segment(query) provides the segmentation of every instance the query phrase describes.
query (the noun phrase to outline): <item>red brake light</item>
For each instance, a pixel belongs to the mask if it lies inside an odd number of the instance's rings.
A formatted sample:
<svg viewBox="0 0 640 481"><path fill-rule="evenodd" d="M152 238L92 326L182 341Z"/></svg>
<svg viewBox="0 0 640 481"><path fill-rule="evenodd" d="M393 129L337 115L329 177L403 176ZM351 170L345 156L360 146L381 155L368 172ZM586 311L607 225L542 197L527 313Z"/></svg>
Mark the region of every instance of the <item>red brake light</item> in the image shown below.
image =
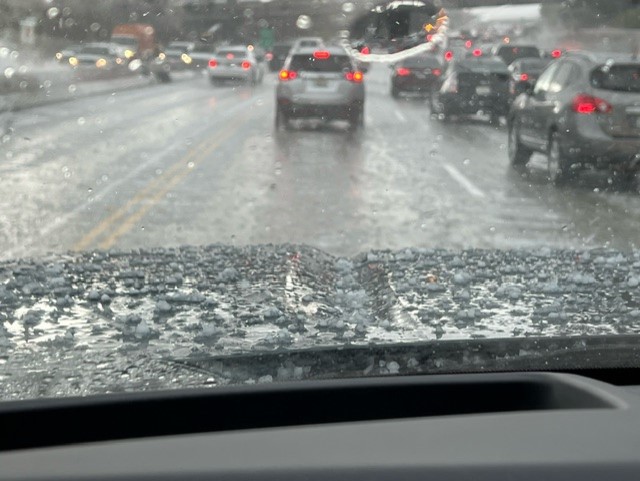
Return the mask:
<svg viewBox="0 0 640 481"><path fill-rule="evenodd" d="M585 94L578 94L573 101L573 110L580 114L609 113L614 109L609 103L602 99Z"/></svg>
<svg viewBox="0 0 640 481"><path fill-rule="evenodd" d="M217 60L213 59L211 59L208 64L210 68L214 68L218 66L218 64Z"/></svg>
<svg viewBox="0 0 640 481"><path fill-rule="evenodd" d="M364 46L361 50L360 53L366 55L370 54L370 50L368 46Z"/></svg>
<svg viewBox="0 0 640 481"><path fill-rule="evenodd" d="M473 43L471 40L467 40L465 43L465 47L468 49L472 47Z"/></svg>
<svg viewBox="0 0 640 481"><path fill-rule="evenodd" d="M558 58L562 56L562 51L558 49L551 51L551 56L554 58Z"/></svg>
<svg viewBox="0 0 640 481"><path fill-rule="evenodd" d="M521 81L525 82L529 80L529 77L527 73L522 73L520 76L520 81Z"/></svg>
<svg viewBox="0 0 640 481"><path fill-rule="evenodd" d="M279 78L284 81L288 80L292 80L296 78L297 78L297 72L293 71L283 70L281 70L279 74Z"/></svg>
<svg viewBox="0 0 640 481"><path fill-rule="evenodd" d="M431 42L433 38L433 34L428 34L426 38L428 42Z"/></svg>
<svg viewBox="0 0 640 481"><path fill-rule="evenodd" d="M357 71L355 72L348 72L345 74L345 78L349 81L351 81L357 83L361 83L363 80L363 76L362 72Z"/></svg>
<svg viewBox="0 0 640 481"><path fill-rule="evenodd" d="M226 56L226 58L230 60L234 59L234 54L232 53L227 53Z"/></svg>
<svg viewBox="0 0 640 481"><path fill-rule="evenodd" d="M444 57L446 61L450 61L452 60L454 56L453 52L449 50L445 52Z"/></svg>
<svg viewBox="0 0 640 481"><path fill-rule="evenodd" d="M437 68L433 69L432 70L432 74L435 76L441 76L442 72L441 69Z"/></svg>
<svg viewBox="0 0 640 481"><path fill-rule="evenodd" d="M411 74L411 70L407 68L403 67L400 67L396 69L396 74L399 76L407 76Z"/></svg>
<svg viewBox="0 0 640 481"><path fill-rule="evenodd" d="M316 51L312 54L315 59L324 60L329 58L330 56L330 52L326 51Z"/></svg>
<svg viewBox="0 0 640 481"><path fill-rule="evenodd" d="M480 49L474 49L472 53L474 57L478 57L482 56L482 50Z"/></svg>
<svg viewBox="0 0 640 481"><path fill-rule="evenodd" d="M247 70L251 68L252 64L248 61L243 61L241 65L241 67L245 70Z"/></svg>

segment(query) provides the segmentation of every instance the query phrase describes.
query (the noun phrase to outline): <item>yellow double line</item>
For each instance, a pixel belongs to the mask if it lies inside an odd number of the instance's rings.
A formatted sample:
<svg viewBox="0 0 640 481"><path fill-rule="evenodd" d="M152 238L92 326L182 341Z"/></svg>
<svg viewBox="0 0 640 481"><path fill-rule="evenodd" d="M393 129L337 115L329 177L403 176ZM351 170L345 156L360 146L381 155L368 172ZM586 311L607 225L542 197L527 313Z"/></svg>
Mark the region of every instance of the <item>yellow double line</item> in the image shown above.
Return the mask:
<svg viewBox="0 0 640 481"><path fill-rule="evenodd" d="M221 131L211 139L204 141L189 151L186 156L182 158L169 167L163 174L153 179L124 205L103 220L74 245L73 249L77 251L85 250L104 234L107 235L97 244L100 249L107 249L112 247L118 239L131 230L147 213L191 172L225 141L233 135L249 119L249 115L244 115Z"/></svg>

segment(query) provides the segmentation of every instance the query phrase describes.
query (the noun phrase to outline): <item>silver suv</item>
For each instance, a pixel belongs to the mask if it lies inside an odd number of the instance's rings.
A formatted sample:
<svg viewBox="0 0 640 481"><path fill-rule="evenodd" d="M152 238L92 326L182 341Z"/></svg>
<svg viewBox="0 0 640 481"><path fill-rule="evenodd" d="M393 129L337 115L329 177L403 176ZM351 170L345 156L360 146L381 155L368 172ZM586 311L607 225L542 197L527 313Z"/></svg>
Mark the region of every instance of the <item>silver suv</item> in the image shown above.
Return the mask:
<svg viewBox="0 0 640 481"><path fill-rule="evenodd" d="M509 156L512 166L525 165L534 151L547 153L549 177L554 183L561 183L576 175L582 168L591 167L620 171L628 180L633 180L640 167L640 62L629 55L576 53L572 52L550 65L537 80L535 86L514 100L508 119L509 139Z"/></svg>
<svg viewBox="0 0 640 481"><path fill-rule="evenodd" d="M364 77L344 48L332 47L321 50L305 48L292 52L285 62L284 67L279 73L279 81L276 91L277 104L276 111L276 127L290 128L290 118L319 118L323 120L348 120L351 128L355 129L363 125L364 121L363 113L364 109L365 92L363 83Z"/></svg>

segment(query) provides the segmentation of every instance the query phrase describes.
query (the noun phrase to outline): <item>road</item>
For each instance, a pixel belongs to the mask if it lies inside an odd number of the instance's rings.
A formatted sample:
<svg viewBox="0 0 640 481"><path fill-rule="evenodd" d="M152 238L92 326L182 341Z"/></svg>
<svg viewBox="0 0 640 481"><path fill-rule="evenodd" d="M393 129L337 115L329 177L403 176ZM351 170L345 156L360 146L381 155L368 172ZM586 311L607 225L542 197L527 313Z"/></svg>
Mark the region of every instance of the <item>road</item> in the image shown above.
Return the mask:
<svg viewBox="0 0 640 481"><path fill-rule="evenodd" d="M292 132L273 132L275 75L258 87L236 86L211 87L206 77L95 96L14 113L12 134L3 136L0 153L0 256L5 259L84 250L211 244L305 243L338 255L349 255L372 248L435 247L457 248L590 247L605 246L625 250L637 247L640 218L640 196L635 192L615 190L603 176L588 176L577 186L557 188L547 183L544 156L535 157L528 168L517 173L508 166L505 125L494 127L480 119L445 125L432 117L422 100L394 100L389 96L388 69L376 65L367 76L366 126L362 132L351 134L341 125L302 125Z"/></svg>

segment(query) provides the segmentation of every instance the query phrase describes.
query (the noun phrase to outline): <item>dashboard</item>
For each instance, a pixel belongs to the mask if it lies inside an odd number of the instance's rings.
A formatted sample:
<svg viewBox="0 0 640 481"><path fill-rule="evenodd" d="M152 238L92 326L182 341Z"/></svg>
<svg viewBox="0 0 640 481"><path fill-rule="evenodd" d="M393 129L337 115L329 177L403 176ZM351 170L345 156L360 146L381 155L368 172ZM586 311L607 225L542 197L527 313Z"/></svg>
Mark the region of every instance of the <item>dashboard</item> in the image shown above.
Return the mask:
<svg viewBox="0 0 640 481"><path fill-rule="evenodd" d="M182 480L186 479L249 480L559 480L576 479L637 480L640 472L640 388L623 387L572 374L550 373L500 373L486 374L389 377L332 381L319 381L91 397L87 398L12 402L0 404L0 480Z"/></svg>

